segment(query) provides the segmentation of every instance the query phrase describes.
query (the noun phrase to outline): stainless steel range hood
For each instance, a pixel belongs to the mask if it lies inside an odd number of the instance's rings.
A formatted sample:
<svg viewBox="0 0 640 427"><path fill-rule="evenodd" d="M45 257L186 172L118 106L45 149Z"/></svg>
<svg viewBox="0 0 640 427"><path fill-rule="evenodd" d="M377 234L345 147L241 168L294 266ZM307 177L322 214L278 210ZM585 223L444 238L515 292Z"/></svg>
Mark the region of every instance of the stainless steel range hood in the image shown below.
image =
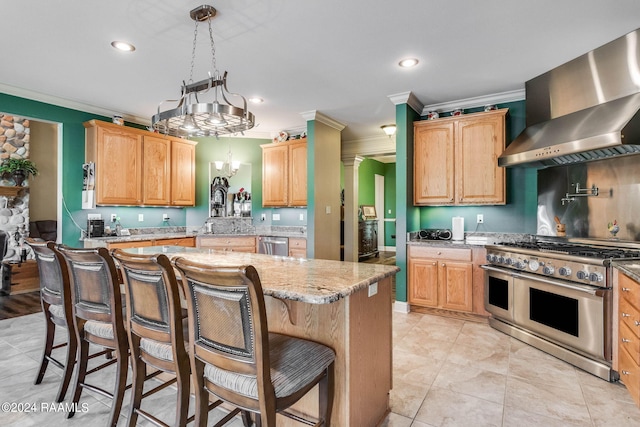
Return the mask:
<svg viewBox="0 0 640 427"><path fill-rule="evenodd" d="M513 166L517 165L539 167L564 165L640 153L640 33L639 29L531 80L526 83L526 103L527 127L506 149L498 160L499 166Z"/></svg>

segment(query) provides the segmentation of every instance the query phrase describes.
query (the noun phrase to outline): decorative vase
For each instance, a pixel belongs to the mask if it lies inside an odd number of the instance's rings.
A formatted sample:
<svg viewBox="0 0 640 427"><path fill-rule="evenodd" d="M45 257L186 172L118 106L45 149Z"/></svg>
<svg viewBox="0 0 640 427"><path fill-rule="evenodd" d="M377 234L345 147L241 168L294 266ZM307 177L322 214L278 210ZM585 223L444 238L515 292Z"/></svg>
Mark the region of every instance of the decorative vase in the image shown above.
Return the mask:
<svg viewBox="0 0 640 427"><path fill-rule="evenodd" d="M16 186L22 186L26 178L26 174L24 170L17 170L12 173L12 177L14 181Z"/></svg>

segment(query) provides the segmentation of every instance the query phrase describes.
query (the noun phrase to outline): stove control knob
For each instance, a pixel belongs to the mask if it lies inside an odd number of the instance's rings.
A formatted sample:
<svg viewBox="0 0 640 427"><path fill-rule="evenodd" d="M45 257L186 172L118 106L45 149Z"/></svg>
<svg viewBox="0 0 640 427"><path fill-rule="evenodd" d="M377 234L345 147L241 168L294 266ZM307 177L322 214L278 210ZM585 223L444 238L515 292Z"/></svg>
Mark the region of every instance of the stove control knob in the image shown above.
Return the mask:
<svg viewBox="0 0 640 427"><path fill-rule="evenodd" d="M498 257L494 254L488 254L487 257L487 261L491 262L495 262L496 261Z"/></svg>
<svg viewBox="0 0 640 427"><path fill-rule="evenodd" d="M507 265L512 265L514 262L515 261L511 258L505 258L504 264L505 263Z"/></svg>
<svg viewBox="0 0 640 427"><path fill-rule="evenodd" d="M525 268L525 262L521 260L516 260L514 264L515 267L521 269Z"/></svg>
<svg viewBox="0 0 640 427"><path fill-rule="evenodd" d="M571 270L569 267L561 267L559 270L559 274L562 276L571 276L572 271Z"/></svg>
<svg viewBox="0 0 640 427"><path fill-rule="evenodd" d="M555 269L554 267L550 265L545 265L543 269L543 273L547 275L553 275L555 271Z"/></svg>
<svg viewBox="0 0 640 427"><path fill-rule="evenodd" d="M589 280L593 282L602 282L604 279L602 273L596 272L589 274Z"/></svg>
<svg viewBox="0 0 640 427"><path fill-rule="evenodd" d="M529 261L529 269L532 271L537 271L540 266L540 265L539 261L533 259Z"/></svg>
<svg viewBox="0 0 640 427"><path fill-rule="evenodd" d="M503 263L505 262L505 258L502 256L498 256L497 261L499 263Z"/></svg>
<svg viewBox="0 0 640 427"><path fill-rule="evenodd" d="M584 271L579 271L576 273L576 277L580 280L583 280L588 279L588 272Z"/></svg>

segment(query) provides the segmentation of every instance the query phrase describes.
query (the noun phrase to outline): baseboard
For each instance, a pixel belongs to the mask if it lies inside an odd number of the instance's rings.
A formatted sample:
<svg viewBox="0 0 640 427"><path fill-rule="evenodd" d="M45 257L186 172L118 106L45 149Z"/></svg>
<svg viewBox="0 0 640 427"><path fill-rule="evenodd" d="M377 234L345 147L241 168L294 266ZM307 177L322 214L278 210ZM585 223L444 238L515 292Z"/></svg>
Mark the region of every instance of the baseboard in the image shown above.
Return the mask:
<svg viewBox="0 0 640 427"><path fill-rule="evenodd" d="M395 301L394 302L393 307L393 311L396 312L406 314L410 312L410 307L408 303L409 302Z"/></svg>

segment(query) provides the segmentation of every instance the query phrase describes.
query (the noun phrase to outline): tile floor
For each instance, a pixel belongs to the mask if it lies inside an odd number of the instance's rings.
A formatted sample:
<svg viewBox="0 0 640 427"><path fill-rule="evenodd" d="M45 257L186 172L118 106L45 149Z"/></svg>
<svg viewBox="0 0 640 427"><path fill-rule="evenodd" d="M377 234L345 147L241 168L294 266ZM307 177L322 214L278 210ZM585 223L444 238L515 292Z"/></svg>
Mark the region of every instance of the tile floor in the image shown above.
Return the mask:
<svg viewBox="0 0 640 427"><path fill-rule="evenodd" d="M531 426L542 427L565 426L640 426L640 410L632 402L625 388L619 384L606 382L492 329L487 325L417 313L403 314L394 313L393 323L394 339L394 388L391 393L391 413L382 425L388 427L463 426ZM44 325L41 313L0 321L0 384L0 402L50 402L57 389L60 371L51 366L41 385L32 385L41 352ZM0 412L0 426L86 426L103 425L107 419L110 401L85 391L80 402L88 404L88 410L68 420L63 412L17 413ZM172 419L173 395L170 389L160 393L147 408L159 408L162 419ZM209 425L224 414L213 411ZM107 372L100 379L107 385L111 379ZM238 418L228 425L235 427L243 426ZM126 416L121 415L118 425L126 425ZM126 392L124 413L129 398ZM141 420L138 425L151 425Z"/></svg>

